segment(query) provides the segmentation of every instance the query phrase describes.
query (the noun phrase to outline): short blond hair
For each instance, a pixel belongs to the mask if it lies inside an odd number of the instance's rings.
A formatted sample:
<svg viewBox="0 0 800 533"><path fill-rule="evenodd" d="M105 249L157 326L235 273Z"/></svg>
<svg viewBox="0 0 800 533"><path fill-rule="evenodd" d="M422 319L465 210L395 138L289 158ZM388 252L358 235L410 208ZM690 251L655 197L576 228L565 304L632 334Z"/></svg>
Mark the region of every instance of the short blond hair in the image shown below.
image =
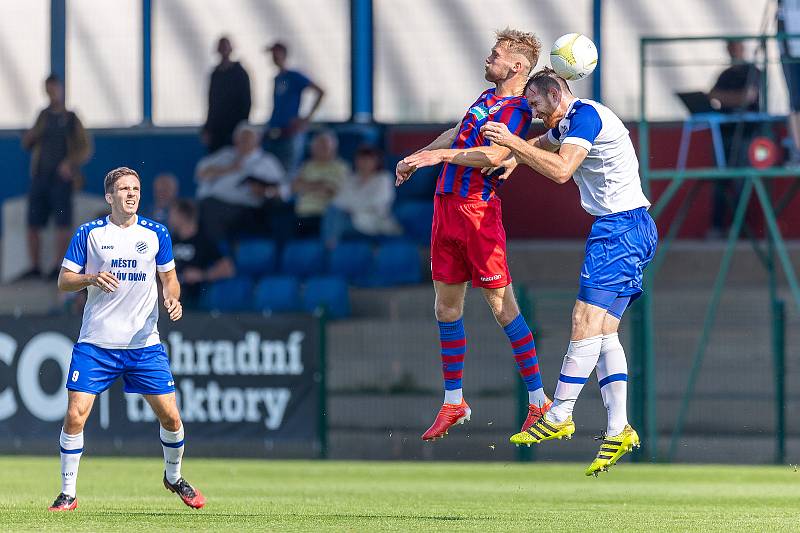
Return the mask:
<svg viewBox="0 0 800 533"><path fill-rule="evenodd" d="M541 48L541 42L535 34L513 29L507 28L495 31L497 43L503 46L511 52L523 55L529 62L531 71L536 66L539 56Z"/></svg>

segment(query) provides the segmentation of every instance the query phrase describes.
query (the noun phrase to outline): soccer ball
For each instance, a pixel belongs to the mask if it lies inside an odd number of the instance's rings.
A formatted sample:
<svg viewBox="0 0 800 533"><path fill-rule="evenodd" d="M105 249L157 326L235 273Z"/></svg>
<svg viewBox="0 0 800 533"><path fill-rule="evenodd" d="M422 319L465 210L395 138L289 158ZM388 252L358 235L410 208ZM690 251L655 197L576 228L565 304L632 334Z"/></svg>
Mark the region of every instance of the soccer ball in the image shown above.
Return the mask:
<svg viewBox="0 0 800 533"><path fill-rule="evenodd" d="M580 80L590 75L596 67L598 59L597 48L591 39L580 33L569 33L558 38L551 47L550 59L553 70L560 76L566 80Z"/></svg>

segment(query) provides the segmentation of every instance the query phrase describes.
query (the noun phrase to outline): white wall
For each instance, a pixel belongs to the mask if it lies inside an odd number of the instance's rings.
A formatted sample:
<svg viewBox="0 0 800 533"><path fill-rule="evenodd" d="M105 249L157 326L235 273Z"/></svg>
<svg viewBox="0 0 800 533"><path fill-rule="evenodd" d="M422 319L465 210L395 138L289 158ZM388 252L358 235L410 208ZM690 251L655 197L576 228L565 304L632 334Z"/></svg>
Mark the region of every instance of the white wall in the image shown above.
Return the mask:
<svg viewBox="0 0 800 533"><path fill-rule="evenodd" d="M550 45L560 34L576 31L592 35L592 1L529 0L375 0L376 46L376 118L389 122L457 121L472 101L487 85L482 76L483 59L494 42L493 29L511 26L536 33L544 44L539 66L547 65ZM715 34L759 34L767 0L603 0L603 18L602 69L604 102L625 119L637 118L639 114L639 39L645 35L671 36ZM688 45L670 45L653 51L652 57L669 61L682 61L684 66L651 68L648 72L648 113L652 119L677 119L686 114L673 93L677 90L708 90L728 61L723 43L707 42ZM786 91L779 65L769 68L771 112L786 112ZM591 81L587 80L572 85L578 96L591 97ZM778 59L773 48L772 59Z"/></svg>
<svg viewBox="0 0 800 533"><path fill-rule="evenodd" d="M68 0L66 35L67 105L76 111L85 124L94 127L128 126L140 123L142 119L142 41L141 0Z"/></svg>
<svg viewBox="0 0 800 533"><path fill-rule="evenodd" d="M216 61L214 46L220 34L230 34L239 57L251 74L255 121L264 122L271 111L273 67L263 48L266 43L282 39L290 48L290 64L300 68L327 90L319 120L346 120L350 114L349 0L153 0L153 90L154 122L160 125L200 125L205 119L208 74ZM483 78L483 61L493 43L493 30L509 26L536 32L544 43L540 66L547 64L549 46L556 37L571 30L591 34L592 0L559 1L555 0L374 0L375 28L375 118L388 122L456 121L471 102L487 85ZM67 0L67 28L68 104L76 108L90 127L137 125L141 119L141 0ZM603 0L604 40L602 44L603 101L627 119L639 117L639 38L643 35L667 36L759 32L767 0ZM42 82L49 72L49 0L0 0L0 128L28 127L44 102ZM682 66L661 66L648 69L649 116L656 119L678 119L685 114L673 91L709 88L726 60L723 43L697 43L654 48L651 57L662 63L680 61ZM779 66L769 67L771 112L786 112L786 90ZM591 96L591 79L573 85L579 96ZM770 59L778 59L773 46Z"/></svg>
<svg viewBox="0 0 800 533"><path fill-rule="evenodd" d="M50 52L49 39L50 31L49 16L50 0L0 0L0 128L25 128L33 124L39 109L44 103L44 80L49 74Z"/></svg>
<svg viewBox="0 0 800 533"><path fill-rule="evenodd" d="M603 67L603 90L605 103L625 118L639 118L639 40L641 36L690 36L728 34L760 34L766 6L775 2L766 0L672 0L666 1L604 0L604 38L602 55ZM670 44L652 48L649 57L662 63L681 63L678 67L662 66L648 68L648 116L652 119L673 119L685 116L685 111L673 93L678 90L709 90L719 73L726 65L727 56L723 42L695 42L690 44ZM788 108L785 84L779 65L773 65L769 70L771 112L785 113ZM768 29L775 30L774 9L767 11ZM748 53L752 53L755 47L754 43L747 43ZM771 56L777 61L777 51L773 46Z"/></svg>
<svg viewBox="0 0 800 533"><path fill-rule="evenodd" d="M218 60L215 50L218 38L225 33L232 39L235 59L240 60L249 73L253 103L250 120L261 123L267 120L272 109L273 80L276 70L269 55L263 51L266 44L279 40L288 46L290 68L298 68L326 90L326 96L315 118L322 120L346 120L350 115L350 91L349 0L153 0L153 51L154 123L161 125L202 124L205 120L209 74Z"/></svg>
<svg viewBox="0 0 800 533"><path fill-rule="evenodd" d="M429 122L456 121L462 117L466 109L488 85L484 78L484 61L495 42L494 31L508 26L538 34L543 44L539 66L548 63L550 45L560 35L573 31L591 34L591 0L573 0L567 9L564 2L552 0L404 0L374 0L375 40L375 114L377 120L388 122ZM581 81L572 87L579 93L587 96L591 90L591 82Z"/></svg>

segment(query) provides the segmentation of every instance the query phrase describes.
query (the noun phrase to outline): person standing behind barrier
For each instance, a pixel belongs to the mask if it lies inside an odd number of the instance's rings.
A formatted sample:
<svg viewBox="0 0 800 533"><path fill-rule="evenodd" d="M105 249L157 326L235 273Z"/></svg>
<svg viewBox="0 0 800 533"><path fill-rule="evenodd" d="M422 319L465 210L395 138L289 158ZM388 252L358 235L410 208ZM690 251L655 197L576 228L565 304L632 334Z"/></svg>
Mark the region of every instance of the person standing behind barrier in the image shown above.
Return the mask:
<svg viewBox="0 0 800 533"><path fill-rule="evenodd" d="M295 213L297 217L297 237L319 237L322 217L331 201L342 186L350 171L346 162L339 158L337 153L338 141L335 132L328 130L324 130L316 134L311 143L311 158L302 165L292 184L293 191L296 195L295 204Z"/></svg>
<svg viewBox="0 0 800 533"><path fill-rule="evenodd" d="M293 177L302 157L308 124L319 107L324 95L324 90L299 71L287 69L287 47L278 41L264 50L271 52L273 61L279 70L274 79L273 108L266 130L266 148L276 156L286 170L288 176ZM307 88L317 94L308 115L300 117L301 96Z"/></svg>
<svg viewBox="0 0 800 533"><path fill-rule="evenodd" d="M708 95L712 103L717 103L720 112L728 114L759 111L759 96L763 73L753 63L746 60L744 42L736 40L729 40L726 46L731 65L722 72ZM748 156L749 146L758 125L753 122L734 122L721 124L721 134L727 167L741 167L749 165ZM727 219L733 210L728 208L728 195L738 198L741 188L741 181L736 179L714 180L710 238L720 238L728 227Z"/></svg>
<svg viewBox="0 0 800 533"><path fill-rule="evenodd" d="M45 90L49 99L49 105L39 114L33 127L25 132L22 138L22 146L31 152L31 183L28 199L28 249L31 268L21 277L26 278L36 278L41 276L40 251L40 233L52 214L57 228L57 255L65 253L70 238L72 221L72 192L80 183L80 168L89 158L92 152L90 139L80 120L74 112L65 108L63 82L55 75L51 75L45 80ZM51 275L52 278L59 273L57 268Z"/></svg>
<svg viewBox="0 0 800 533"><path fill-rule="evenodd" d="M210 154L225 146L233 145L233 133L237 124L248 120L251 108L251 95L250 80L248 74L240 62L230 60L233 49L230 39L226 36L219 38L217 49L221 59L210 76L207 119L202 130L202 138Z"/></svg>
<svg viewBox="0 0 800 533"><path fill-rule="evenodd" d="M787 126L793 142L790 146L791 157L790 162L794 165L800 165L800 38L780 41L781 59L789 95L790 109ZM777 18L778 22L778 32L792 34L800 34L800 0L778 0Z"/></svg>

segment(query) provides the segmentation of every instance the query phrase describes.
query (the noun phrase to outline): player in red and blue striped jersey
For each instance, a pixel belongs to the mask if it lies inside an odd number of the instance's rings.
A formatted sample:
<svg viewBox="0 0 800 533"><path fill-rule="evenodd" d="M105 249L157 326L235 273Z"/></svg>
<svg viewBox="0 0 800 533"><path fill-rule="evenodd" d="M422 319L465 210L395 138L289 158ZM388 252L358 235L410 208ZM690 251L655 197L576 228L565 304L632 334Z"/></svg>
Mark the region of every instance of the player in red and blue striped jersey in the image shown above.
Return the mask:
<svg viewBox="0 0 800 533"><path fill-rule="evenodd" d="M551 404L544 393L532 334L520 312L514 297L506 256L506 237L502 222L500 200L495 194L501 180L495 175L481 173L481 167L499 165L512 152L486 140L480 130L487 121L502 122L523 138L527 135L532 116L530 106L522 95L529 73L538 61L540 42L533 34L507 29L497 32L497 41L485 63L485 78L496 86L480 94L457 126L439 136L434 142L399 163L396 170L397 186L408 180L416 168L444 163L438 178L435 196L431 246L431 265L436 297L435 311L440 333L442 366L444 382L444 403L431 427L422 435L423 441L443 437L452 426L470 420L471 410L463 398L462 377L467 346L462 316L467 283L480 287L497 321L508 336L520 374L528 389L529 409L523 431L539 420Z"/></svg>
<svg viewBox="0 0 800 533"><path fill-rule="evenodd" d="M504 97L497 96L496 89L488 89L473 103L460 123L458 133L450 148L456 150L491 146L490 142L484 138L480 130L481 126L490 121L506 123L510 131L521 137L526 137L531 124L532 112L525 97L513 95ZM437 181L436 195L454 194L467 199L491 200L501 182L496 176L482 173L482 169L448 162L443 158L444 163Z"/></svg>

